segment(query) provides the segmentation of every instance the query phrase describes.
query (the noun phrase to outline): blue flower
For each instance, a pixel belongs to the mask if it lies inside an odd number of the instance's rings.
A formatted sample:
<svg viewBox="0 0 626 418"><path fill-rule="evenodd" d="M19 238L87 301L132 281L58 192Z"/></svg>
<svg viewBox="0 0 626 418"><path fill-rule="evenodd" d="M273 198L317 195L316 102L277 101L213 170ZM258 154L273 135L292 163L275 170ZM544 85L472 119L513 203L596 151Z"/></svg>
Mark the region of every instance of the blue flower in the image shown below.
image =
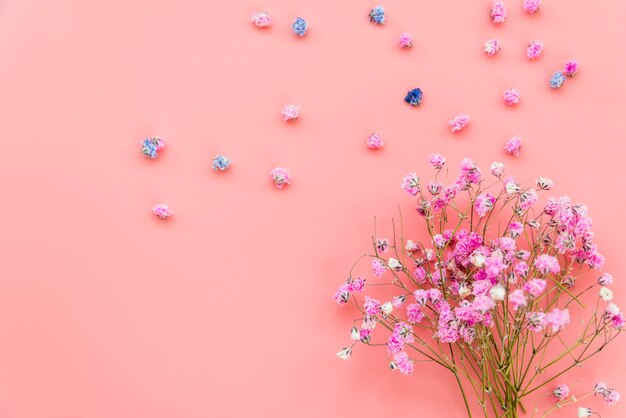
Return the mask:
<svg viewBox="0 0 626 418"><path fill-rule="evenodd" d="M216 155L212 163L212 169L216 171L223 171L229 168L231 163L231 162L227 157L220 155Z"/></svg>
<svg viewBox="0 0 626 418"><path fill-rule="evenodd" d="M553 88L560 88L564 83L566 79L566 78L561 71L557 72L551 77L550 82L550 87Z"/></svg>
<svg viewBox="0 0 626 418"><path fill-rule="evenodd" d="M420 88L414 88L408 92L404 100L409 104L413 106L416 106L420 104L422 100L423 96L423 94Z"/></svg>
<svg viewBox="0 0 626 418"><path fill-rule="evenodd" d="M377 6L371 10L369 15L370 17L370 22L373 22L377 24L384 24L385 22L384 8L381 6Z"/></svg>
<svg viewBox="0 0 626 418"><path fill-rule="evenodd" d="M157 143L151 138L147 138L149 139L145 139L142 143L142 153L147 156L151 158L157 158L157 149L158 151Z"/></svg>
<svg viewBox="0 0 626 418"><path fill-rule="evenodd" d="M292 25L292 29L295 34L299 36L304 36L308 30L308 26L307 22L303 19L299 17L294 21Z"/></svg>

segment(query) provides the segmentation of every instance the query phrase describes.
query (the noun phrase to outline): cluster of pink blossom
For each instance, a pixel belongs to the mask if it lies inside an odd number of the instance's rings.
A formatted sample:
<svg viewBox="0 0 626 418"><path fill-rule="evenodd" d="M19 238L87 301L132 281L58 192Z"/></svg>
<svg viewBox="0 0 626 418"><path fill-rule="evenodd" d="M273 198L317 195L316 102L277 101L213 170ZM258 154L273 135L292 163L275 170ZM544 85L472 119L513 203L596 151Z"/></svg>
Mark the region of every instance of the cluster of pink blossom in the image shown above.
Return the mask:
<svg viewBox="0 0 626 418"><path fill-rule="evenodd" d="M503 1L499 0L495 0L492 6L491 13L491 18L494 23L503 23L507 16L507 10L506 6Z"/></svg>
<svg viewBox="0 0 626 418"><path fill-rule="evenodd" d="M503 98L506 105L511 106L518 104L520 100L521 96L521 95L518 90L514 89L508 89L503 92Z"/></svg>
<svg viewBox="0 0 626 418"><path fill-rule="evenodd" d="M450 128L453 133L461 130L468 126L470 121L470 115L461 114L456 116L448 122L448 124Z"/></svg>
<svg viewBox="0 0 626 418"><path fill-rule="evenodd" d="M411 34L407 32L403 33L402 33L398 40L400 47L407 49L412 47L413 46L413 42Z"/></svg>
<svg viewBox="0 0 626 418"><path fill-rule="evenodd" d="M537 40L532 40L534 41L530 42L528 46L526 51L527 57L529 60L533 60L539 57L543 51L544 45L543 41Z"/></svg>
<svg viewBox="0 0 626 418"><path fill-rule="evenodd" d="M251 19L254 25L260 28L263 28L268 27L271 25L272 21L271 17L268 13L264 12L260 12L252 14Z"/></svg>
<svg viewBox="0 0 626 418"><path fill-rule="evenodd" d="M289 171L285 168L279 167L275 167L270 173L270 177L275 186L279 189L282 189L285 185L289 185L291 181L291 177Z"/></svg>
<svg viewBox="0 0 626 418"><path fill-rule="evenodd" d="M284 121L292 121L297 119L300 115L300 107L296 105L291 104L284 107L281 112Z"/></svg>
<svg viewBox="0 0 626 418"><path fill-rule="evenodd" d="M152 212L159 218L164 220L170 217L173 213L167 204L161 203L163 204L158 204L153 206L152 208Z"/></svg>
<svg viewBox="0 0 626 418"><path fill-rule="evenodd" d="M541 0L524 0L522 5L524 10L525 11L532 14L537 12L539 9L541 4Z"/></svg>
<svg viewBox="0 0 626 418"><path fill-rule="evenodd" d="M384 146L384 142L379 134L375 133L373 133L367 138L366 143L369 149L376 150L381 148Z"/></svg>
<svg viewBox="0 0 626 418"><path fill-rule="evenodd" d="M501 48L501 42L495 39L491 39L487 41L486 42L484 46L484 51L486 52L488 56L492 56L499 52Z"/></svg>

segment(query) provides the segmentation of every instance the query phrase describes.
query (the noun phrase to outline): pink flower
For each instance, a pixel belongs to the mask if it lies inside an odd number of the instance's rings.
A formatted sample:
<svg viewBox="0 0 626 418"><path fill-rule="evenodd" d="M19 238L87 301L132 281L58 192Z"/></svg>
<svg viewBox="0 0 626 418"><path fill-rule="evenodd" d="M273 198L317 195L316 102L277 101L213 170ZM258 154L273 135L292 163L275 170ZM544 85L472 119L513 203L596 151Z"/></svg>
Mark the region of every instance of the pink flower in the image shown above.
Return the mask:
<svg viewBox="0 0 626 418"><path fill-rule="evenodd" d="M507 10L505 5L503 1L497 0L493 3L490 15L494 23L503 23L507 16Z"/></svg>
<svg viewBox="0 0 626 418"><path fill-rule="evenodd" d="M404 350L393 354L394 362L401 374L406 375L411 375L414 370L414 363L409 358L408 354Z"/></svg>
<svg viewBox="0 0 626 418"><path fill-rule="evenodd" d="M495 307L495 302L491 297L484 295L476 295L472 303L472 309L483 314Z"/></svg>
<svg viewBox="0 0 626 418"><path fill-rule="evenodd" d="M424 289L419 289L413 292L413 294L415 298L417 303L422 306L426 304L429 298L429 291Z"/></svg>
<svg viewBox="0 0 626 418"><path fill-rule="evenodd" d="M348 302L350 298L351 294L350 293L350 288L348 284L342 284L338 289L333 297L333 298L336 302L340 304L344 304Z"/></svg>
<svg viewBox="0 0 626 418"><path fill-rule="evenodd" d="M514 310L518 310L518 309L526 306L528 301L526 296L523 290L519 289L515 290L509 294L509 301L513 307Z"/></svg>
<svg viewBox="0 0 626 418"><path fill-rule="evenodd" d="M523 278L527 276L529 272L529 267L526 262L522 261L520 261L515 265L514 269L514 273L518 276L522 277Z"/></svg>
<svg viewBox="0 0 626 418"><path fill-rule="evenodd" d="M361 328L359 331L359 339L360 341L368 344L371 338L372 330L370 329L365 328Z"/></svg>
<svg viewBox="0 0 626 418"><path fill-rule="evenodd" d="M448 122L448 124L450 128L453 133L461 130L468 126L470 121L470 117L471 116L462 114L456 116Z"/></svg>
<svg viewBox="0 0 626 418"><path fill-rule="evenodd" d="M425 282L426 278L426 272L424 268L420 266L418 266L414 271L414 277L417 283L422 284Z"/></svg>
<svg viewBox="0 0 626 418"><path fill-rule="evenodd" d="M557 385L553 392L554 397L559 401L561 401L565 399L569 396L570 392L570 390L568 386L564 384Z"/></svg>
<svg viewBox="0 0 626 418"><path fill-rule="evenodd" d="M365 286L365 281L367 280L363 277L357 277L356 279L352 279L349 283L349 290L352 292L359 292L363 290Z"/></svg>
<svg viewBox="0 0 626 418"><path fill-rule="evenodd" d="M442 297L442 293L439 289L433 288L432 288L428 290L428 297L431 302L434 303L438 302Z"/></svg>
<svg viewBox="0 0 626 418"><path fill-rule="evenodd" d="M401 187L407 193L412 196L416 196L420 190L419 183L419 179L416 173L410 173L403 177Z"/></svg>
<svg viewBox="0 0 626 418"><path fill-rule="evenodd" d="M520 100L521 96L518 90L514 89L508 89L503 92L503 98L506 105L511 106L518 104Z"/></svg>
<svg viewBox="0 0 626 418"><path fill-rule="evenodd" d="M546 319L547 325L551 326L554 333L558 331L570 323L570 317L568 309L561 310L554 308L551 312L547 314Z"/></svg>
<svg viewBox="0 0 626 418"><path fill-rule="evenodd" d="M289 171L285 168L279 167L275 167L270 173L270 177L273 182L278 189L282 189L286 185L290 185L290 175Z"/></svg>
<svg viewBox="0 0 626 418"><path fill-rule="evenodd" d="M613 277L612 275L608 273L604 273L599 277L598 282L601 286L605 286L612 285L614 282Z"/></svg>
<svg viewBox="0 0 626 418"><path fill-rule="evenodd" d="M526 312L527 327L528 329L535 332L539 332L542 331L546 324L546 319L547 315L542 312Z"/></svg>
<svg viewBox="0 0 626 418"><path fill-rule="evenodd" d="M379 149L383 147L384 143L380 135L376 133L373 133L368 137L366 142L368 147L373 150L375 150Z"/></svg>
<svg viewBox="0 0 626 418"><path fill-rule="evenodd" d="M164 220L170 217L173 213L169 208L167 204L157 204L152 207L152 212L158 217L163 220Z"/></svg>
<svg viewBox="0 0 626 418"><path fill-rule="evenodd" d="M619 401L620 397L620 393L618 392L614 389L607 389L603 391L602 396L605 402L609 405L613 405Z"/></svg>
<svg viewBox="0 0 626 418"><path fill-rule="evenodd" d="M526 51L527 57L529 60L533 60L539 57L541 54L543 50L544 45L542 41L538 40L533 40L528 46Z"/></svg>
<svg viewBox="0 0 626 418"><path fill-rule="evenodd" d="M505 151L510 154L515 156L518 157L520 153L520 149L522 144L521 138L517 137L513 137L507 141L505 145Z"/></svg>
<svg viewBox="0 0 626 418"><path fill-rule="evenodd" d="M547 286L547 281L542 279L532 279L523 284L522 289L530 294L534 297L538 297L542 293L544 292Z"/></svg>
<svg viewBox="0 0 626 418"><path fill-rule="evenodd" d="M445 157L439 154L433 153L435 154L431 154L429 158L429 162L434 168L439 169L437 170L442 169L446 161Z"/></svg>
<svg viewBox="0 0 626 418"><path fill-rule="evenodd" d="M251 18L251 20L254 24L256 26L260 28L264 28L270 26L272 22L270 15L264 12L260 12L258 13L254 13Z"/></svg>
<svg viewBox="0 0 626 418"><path fill-rule="evenodd" d="M300 107L295 105L290 104L284 107L281 113L283 116L284 121L291 121L295 120L299 117L300 113Z"/></svg>
<svg viewBox="0 0 626 418"><path fill-rule="evenodd" d="M568 75L566 76L573 77L578 72L579 68L579 62L575 60L570 60L565 63L563 69L563 74Z"/></svg>
<svg viewBox="0 0 626 418"><path fill-rule="evenodd" d="M512 238L516 238L516 237L520 236L523 231L524 227L522 223L520 222L511 222L509 225L509 230Z"/></svg>
<svg viewBox="0 0 626 418"><path fill-rule="evenodd" d="M523 210L527 210L532 207L536 203L538 198L537 194L534 189L528 189L520 194L519 207Z"/></svg>
<svg viewBox="0 0 626 418"><path fill-rule="evenodd" d="M532 14L537 12L538 11L541 4L541 0L524 0L523 4L523 8L527 13L531 13Z"/></svg>
<svg viewBox="0 0 626 418"><path fill-rule="evenodd" d="M494 196L493 196L488 192L480 195L476 197L475 204L475 208L479 216L479 217L483 217L492 209L494 205L496 200Z"/></svg>
<svg viewBox="0 0 626 418"><path fill-rule="evenodd" d="M624 323L625 323L624 317L622 313L618 313L612 317L611 320L611 326L616 329L620 329L624 327Z"/></svg>
<svg viewBox="0 0 626 418"><path fill-rule="evenodd" d="M367 315L375 315L379 313L380 311L380 303L379 301L368 296L365 296L364 301L363 308L364 310Z"/></svg>
<svg viewBox="0 0 626 418"><path fill-rule="evenodd" d="M372 270L374 274L377 278L381 278L383 275L385 271L385 267L383 263L378 259L373 259L371 264Z"/></svg>
<svg viewBox="0 0 626 418"><path fill-rule="evenodd" d="M415 324L421 322L424 318L425 316L419 304L411 304L406 307L407 313L407 321L411 324Z"/></svg>
<svg viewBox="0 0 626 418"><path fill-rule="evenodd" d="M558 260L554 257L547 254L542 254L536 258L534 265L541 273L545 275L549 273L556 274L560 272L560 266Z"/></svg>
<svg viewBox="0 0 626 418"><path fill-rule="evenodd" d="M403 48L410 48L413 46L412 41L412 37L410 33L406 32L402 33L398 41L399 41L399 45Z"/></svg>
<svg viewBox="0 0 626 418"><path fill-rule="evenodd" d="M504 164L500 162L493 162L490 167L490 173L495 176L498 177L502 176L502 175L504 171Z"/></svg>
<svg viewBox="0 0 626 418"><path fill-rule="evenodd" d="M487 54L488 56L492 56L499 52L501 48L501 42L495 39L491 39L486 42L484 46L484 50Z"/></svg>

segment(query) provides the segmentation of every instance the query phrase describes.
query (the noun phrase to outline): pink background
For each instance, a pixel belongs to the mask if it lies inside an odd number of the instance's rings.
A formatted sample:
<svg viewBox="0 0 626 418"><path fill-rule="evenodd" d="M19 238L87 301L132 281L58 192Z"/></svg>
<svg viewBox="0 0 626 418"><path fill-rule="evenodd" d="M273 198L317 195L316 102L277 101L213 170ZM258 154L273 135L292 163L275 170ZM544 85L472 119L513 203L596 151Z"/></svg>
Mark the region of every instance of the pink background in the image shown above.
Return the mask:
<svg viewBox="0 0 626 418"><path fill-rule="evenodd" d="M538 15L524 15L520 0L508 1L509 19L501 27L489 23L489 1L384 1L388 22L384 27L368 24L369 1L162 1L6 0L0 6L0 155L2 204L0 208L0 418L250 417L255 416L306 417L461 416L463 408L451 376L429 365L421 366L411 379L389 372L381 351L359 349L348 363L335 358L336 351L348 343L351 313L329 299L358 255L367 250L375 216L386 231L400 204L409 226L417 224L411 202L399 189L400 177L409 171L426 172L428 154L441 151L455 168L465 155L486 167L494 160L505 161L509 172L528 182L540 174L556 181L555 192L588 204L608 270L616 277L617 302L625 306L623 249L625 200L622 173L626 148L624 143L626 2L618 1L547 0ZM600 378L626 393L623 357L626 339L622 338L597 359L565 380L579 394ZM559 91L550 91L546 82L565 60L579 58L583 70ZM139 154L139 141L150 134L165 137L169 146L155 162ZM272 188L267 175L276 164L290 168L294 184L283 192ZM453 137L445 123L456 113L470 113L473 125ZM274 18L274 27L259 31L248 22L251 12L266 9ZM215 175L208 165L214 153L226 154L234 161L230 172ZM289 102L302 106L302 118L291 126L281 122L280 109ZM503 154L503 142L517 134L525 141L519 160ZM525 45L534 38L545 41L545 54L535 62L525 60ZM176 213L169 222L159 222L150 213L151 205L166 201ZM588 404L605 418L626 416L625 406L606 407L594 398ZM514 86L524 95L518 108L505 108L500 92ZM288 28L297 15L306 18L312 27L305 38L297 39ZM418 109L402 102L406 90L421 86L426 96ZM494 36L504 43L500 56L489 59L482 52L483 43ZM364 140L374 130L382 135L387 146L376 153L366 150ZM414 33L415 48L403 52L395 42L402 31ZM554 416L574 416L573 408Z"/></svg>

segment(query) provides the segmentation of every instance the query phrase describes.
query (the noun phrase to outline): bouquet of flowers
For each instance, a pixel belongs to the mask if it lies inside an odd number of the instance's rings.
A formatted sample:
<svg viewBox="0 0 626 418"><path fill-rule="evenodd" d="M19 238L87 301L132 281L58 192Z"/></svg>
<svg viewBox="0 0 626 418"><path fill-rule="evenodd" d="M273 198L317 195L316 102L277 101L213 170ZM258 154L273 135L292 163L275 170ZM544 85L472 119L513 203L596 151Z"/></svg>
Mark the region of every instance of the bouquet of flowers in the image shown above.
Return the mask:
<svg viewBox="0 0 626 418"><path fill-rule="evenodd" d="M336 354L346 360L360 346L372 346L384 350L390 369L405 375L413 374L415 361L431 361L445 368L455 377L469 417L478 410L481 415L512 418L526 412L524 401L527 396L549 385L557 404L543 415L596 394L612 405L619 399L619 393L600 381L586 393L574 397L567 386L556 381L567 372L597 354L619 334L624 324L624 315L612 301L612 275L593 273L603 268L604 260L593 241L592 222L584 205L572 203L568 197L550 198L540 208L537 194L552 189L552 180L539 177L533 187L524 187L513 178L505 176L503 163L492 163L488 177L469 159L463 159L457 178L447 183L446 158L434 153L429 160L436 173L432 181L423 185L414 172L403 177L402 188L417 201L416 210L425 223L422 240L405 239L401 217L399 233L390 240L373 236L373 253L362 256L351 270L348 280L339 287L333 298L340 304L352 304L359 313L351 330L352 344ZM351 275L357 265L367 258L371 264L373 278ZM587 417L595 414L590 408L578 407L578 417ZM381 294L385 288L390 289L383 299L367 290Z"/></svg>

